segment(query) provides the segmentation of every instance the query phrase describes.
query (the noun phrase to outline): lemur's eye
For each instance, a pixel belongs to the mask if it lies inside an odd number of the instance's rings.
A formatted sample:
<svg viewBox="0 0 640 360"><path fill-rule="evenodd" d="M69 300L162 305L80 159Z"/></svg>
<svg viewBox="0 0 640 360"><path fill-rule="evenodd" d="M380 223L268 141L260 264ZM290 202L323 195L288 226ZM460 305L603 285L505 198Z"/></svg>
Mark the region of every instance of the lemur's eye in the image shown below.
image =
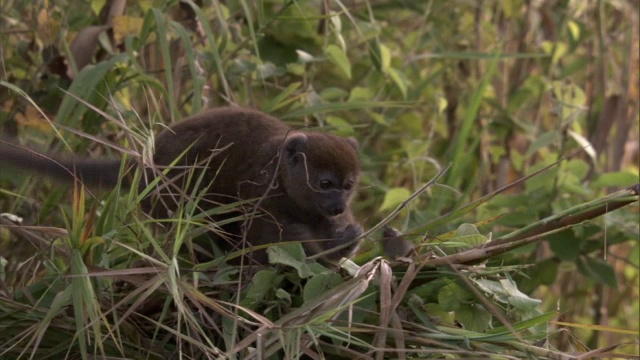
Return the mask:
<svg viewBox="0 0 640 360"><path fill-rule="evenodd" d="M332 181L324 179L326 180L320 180L320 188L323 190L327 190L331 188L332 188L333 184Z"/></svg>
<svg viewBox="0 0 640 360"><path fill-rule="evenodd" d="M347 190L351 190L353 188L353 184L352 182L348 182L344 184L343 189L349 191Z"/></svg>

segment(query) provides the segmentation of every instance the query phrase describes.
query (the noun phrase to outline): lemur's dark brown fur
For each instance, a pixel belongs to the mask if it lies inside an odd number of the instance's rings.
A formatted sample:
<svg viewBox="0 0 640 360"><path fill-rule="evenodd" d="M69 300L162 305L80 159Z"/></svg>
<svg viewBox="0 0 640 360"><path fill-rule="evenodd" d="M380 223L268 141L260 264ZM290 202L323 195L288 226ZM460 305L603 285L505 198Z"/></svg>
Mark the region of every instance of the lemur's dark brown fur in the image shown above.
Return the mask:
<svg viewBox="0 0 640 360"><path fill-rule="evenodd" d="M278 119L257 111L235 108L222 108L204 112L190 117L161 132L155 139L154 165L145 168L146 179L139 186L139 192L157 176L164 178L157 184L155 194L146 198L142 205L145 211L156 216L166 216L175 211L179 202L205 188L207 193L196 206L203 211L241 200L256 199L253 206L244 206L244 212L253 214L257 207L259 216L251 217L237 233L238 239L242 236L253 246L285 241L301 241L308 255L315 254L354 240L362 233L362 228L353 218L350 205L359 176L358 143L354 140L323 133L295 131ZM118 184L121 160L66 159L41 155L7 143L0 142L0 162L72 182L75 175L88 185L112 188ZM333 261L350 254L355 247L355 243L350 247L327 256L326 260ZM254 254L253 259L263 263L267 261L263 250ZM121 184L128 187L132 172L122 174ZM159 175L161 170L170 166L170 170L164 175ZM125 164L127 169L136 168L132 164Z"/></svg>

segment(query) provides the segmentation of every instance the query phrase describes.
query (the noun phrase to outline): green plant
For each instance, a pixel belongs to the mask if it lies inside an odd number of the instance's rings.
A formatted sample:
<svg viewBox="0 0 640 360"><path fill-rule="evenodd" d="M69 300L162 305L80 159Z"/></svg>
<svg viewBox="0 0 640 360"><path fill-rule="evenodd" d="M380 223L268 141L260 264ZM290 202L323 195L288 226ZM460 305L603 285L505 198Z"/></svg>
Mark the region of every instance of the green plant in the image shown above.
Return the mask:
<svg viewBox="0 0 640 360"><path fill-rule="evenodd" d="M387 223L397 226L416 247L407 258L390 262L380 259L379 233L373 230L354 263L345 263L339 272L307 260L298 243L268 249L273 267L252 270L224 264L219 253L210 262L198 263L196 254L211 251L205 232L217 230L196 208L198 193L171 219L149 219L136 209L145 189L84 195L4 167L0 174L0 209L23 216L22 225L1 217L2 295L0 302L0 355L11 358L45 358L109 356L128 358L221 357L249 358L258 352L277 358L312 356L387 358L494 357L572 358L571 352L637 354L638 250L637 188L617 191L639 182L637 162L626 158L637 156L638 126L637 19L626 2L502 2L473 4L433 1L400 3L389 1L340 2L278 1L233 2L163 1L133 3L60 1L42 4L10 1L2 3L2 77L0 129L21 142L68 153L147 158L152 150L152 134L165 125L204 108L233 104L258 108L277 115L295 126L311 126L360 139L363 175L356 211L368 228L378 229ZM627 208L599 215L629 203Z"/></svg>

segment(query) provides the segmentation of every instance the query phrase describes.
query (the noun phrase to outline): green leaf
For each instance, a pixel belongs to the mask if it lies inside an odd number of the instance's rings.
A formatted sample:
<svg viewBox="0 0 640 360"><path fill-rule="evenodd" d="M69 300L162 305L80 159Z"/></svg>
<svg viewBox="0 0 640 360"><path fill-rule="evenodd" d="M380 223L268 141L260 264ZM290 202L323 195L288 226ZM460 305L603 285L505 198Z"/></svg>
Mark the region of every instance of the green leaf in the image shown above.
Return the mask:
<svg viewBox="0 0 640 360"><path fill-rule="evenodd" d="M392 79L402 94L403 95L403 99L407 99L408 85L408 81L405 75L400 71L394 68L390 68L389 70L389 74Z"/></svg>
<svg viewBox="0 0 640 360"><path fill-rule="evenodd" d="M270 246L267 250L268 257L270 264L281 264L295 268L301 278L307 278L313 276L314 272L309 267L306 263L306 256L300 243L287 243L274 246Z"/></svg>
<svg viewBox="0 0 640 360"><path fill-rule="evenodd" d="M461 224L456 233L456 235L441 245L446 254L450 254L466 249L487 243L489 238L479 233L474 224Z"/></svg>
<svg viewBox="0 0 640 360"><path fill-rule="evenodd" d="M591 183L591 188L596 189L601 189L605 187L627 187L636 183L639 181L638 175L630 171L620 171L618 172L614 172L601 174L597 175L596 179Z"/></svg>
<svg viewBox="0 0 640 360"><path fill-rule="evenodd" d="M560 132L556 130L552 130L537 136L537 139L530 145L525 154L525 158L529 157L536 153L539 149L546 147L555 141L560 138Z"/></svg>
<svg viewBox="0 0 640 360"><path fill-rule="evenodd" d="M374 98L375 95L371 88L367 87L363 87L357 86L351 89L348 100L349 102L358 101L368 101L373 98Z"/></svg>
<svg viewBox="0 0 640 360"><path fill-rule="evenodd" d="M435 318L439 324L454 324L454 318L453 314L449 311L444 310L439 304L431 303L427 303L422 307L426 313L431 318Z"/></svg>
<svg viewBox="0 0 640 360"><path fill-rule="evenodd" d="M323 103L306 107L293 110L286 114L281 116L281 119L285 119L303 117L313 115L317 115L330 112L352 110L368 110L374 107L409 107L413 105L409 102L391 101L351 101L347 102L343 102Z"/></svg>
<svg viewBox="0 0 640 360"><path fill-rule="evenodd" d="M278 288L276 291L276 297L279 299L284 300L288 303L286 304L291 304L292 300L291 298L291 294L283 289L282 288Z"/></svg>
<svg viewBox="0 0 640 360"><path fill-rule="evenodd" d="M464 248L470 248L487 243L489 238L481 234L476 234L474 235L456 236L447 242L454 242L458 244L456 246Z"/></svg>
<svg viewBox="0 0 640 360"><path fill-rule="evenodd" d="M340 69L342 73L347 79L351 79L351 65L348 58L341 48L335 45L329 45L326 50L327 55L332 62Z"/></svg>
<svg viewBox="0 0 640 360"><path fill-rule="evenodd" d="M256 302L265 300L267 294L275 287L276 273L272 268L268 270L261 270L256 273L253 277L250 285L245 297L244 296L243 303L245 305L249 305Z"/></svg>
<svg viewBox="0 0 640 360"><path fill-rule="evenodd" d="M376 22L361 21L357 21L357 27L359 31L361 39L364 41L367 41L376 37L380 35L382 29L380 24Z"/></svg>
<svg viewBox="0 0 640 360"><path fill-rule="evenodd" d="M568 122L574 120L576 115L582 111L586 101L586 94L581 88L574 84L559 80L552 82L552 89L553 93L560 103L561 107L561 120L564 122Z"/></svg>
<svg viewBox="0 0 640 360"><path fill-rule="evenodd" d="M383 202L379 209L380 212L393 209L399 205L411 195L410 191L405 188L396 187L398 188L393 188L387 191L384 198Z"/></svg>
<svg viewBox="0 0 640 360"><path fill-rule="evenodd" d="M463 236L480 234L480 233L475 225L466 223L460 225L457 230L456 233L457 236Z"/></svg>
<svg viewBox="0 0 640 360"><path fill-rule="evenodd" d="M353 127L345 120L339 117L331 115L326 116L326 122L334 128L337 135L346 136L353 136L355 133Z"/></svg>
<svg viewBox="0 0 640 360"><path fill-rule="evenodd" d="M369 53L371 59L373 63L377 70L383 73L388 73L390 67L391 59L391 54L389 48L382 44L376 39L370 42Z"/></svg>
<svg viewBox="0 0 640 360"><path fill-rule="evenodd" d="M530 311L536 309L540 305L542 301L538 299L531 298L525 294L518 290L517 285L510 277L505 279L501 279L500 282L507 297L507 303L522 311Z"/></svg>
<svg viewBox="0 0 640 360"><path fill-rule="evenodd" d="M482 306L476 303L477 304L466 304L462 305L459 309L455 311L455 316L456 320L462 324L465 329L472 331L483 332L489 327L491 316Z"/></svg>
<svg viewBox="0 0 640 360"><path fill-rule="evenodd" d="M349 92L341 88L335 87L329 87L320 91L320 97L324 100L328 102L335 101L346 97L349 96Z"/></svg>
<svg viewBox="0 0 640 360"><path fill-rule="evenodd" d="M257 76L260 80L265 80L281 76L287 72L282 68L278 67L271 63L266 63L264 64L258 64L256 68L256 72Z"/></svg>
<svg viewBox="0 0 640 360"><path fill-rule="evenodd" d="M556 279L558 271L558 265L559 261L553 257L550 257L545 260L536 263L530 268L525 271L526 276L519 277L518 285L521 290L526 293L530 293L536 289L539 285L551 285Z"/></svg>
<svg viewBox="0 0 640 360"><path fill-rule="evenodd" d="M458 187L466 176L471 158L469 154L474 145L474 141L477 141L474 131L474 127L477 123L477 116L485 97L492 79L496 71L500 56L500 53L493 54L493 58L482 75L481 81L475 89L465 109L463 117L455 139L451 139L450 150L452 154L451 160L452 164L451 170L447 175L447 183L449 186Z"/></svg>
<svg viewBox="0 0 640 360"><path fill-rule="evenodd" d="M518 290L516 283L511 278L507 278L496 281L485 279L478 279L474 281L482 291L493 296L498 301L512 306L521 311L530 311L536 309L541 304L541 300L530 298L525 294Z"/></svg>
<svg viewBox="0 0 640 360"><path fill-rule="evenodd" d="M529 179L525 182L525 194L531 194L537 191L541 191L547 194L552 190L554 183L553 179L557 177L559 171L558 167L554 167L547 169L544 173ZM529 168L529 173L533 173L546 165L543 163L539 163ZM536 203L530 203L529 206L536 208L537 206L542 204ZM533 198L529 198L529 202L532 202Z"/></svg>
<svg viewBox="0 0 640 360"><path fill-rule="evenodd" d="M88 108L85 104L81 104L77 98L84 100L91 104L96 104L91 100L104 95L95 90L100 88L100 84L106 82L105 79L117 62L126 62L127 54L122 53L115 56L106 61L93 65L89 65L85 67L79 72L67 92L75 96L65 96L60 106L56 119L61 123L70 127L74 128L78 127L81 117L87 112Z"/></svg>
<svg viewBox="0 0 640 360"><path fill-rule="evenodd" d="M617 281L615 273L611 265L599 259L595 259L590 257L579 257L576 262L577 267L580 272L587 277L592 279L599 283L606 285L612 288L617 288Z"/></svg>
<svg viewBox="0 0 640 360"><path fill-rule="evenodd" d="M329 290L339 285L343 282L342 277L338 274L334 272L325 272L311 277L304 286L303 295L303 299L305 302L310 301L320 296Z"/></svg>
<svg viewBox="0 0 640 360"><path fill-rule="evenodd" d="M634 265L636 268L640 266L640 245L639 247L637 243L632 249L629 254L630 263Z"/></svg>
<svg viewBox="0 0 640 360"><path fill-rule="evenodd" d="M551 250L560 260L573 262L577 258L581 251L582 239L577 237L573 231L570 229L546 236Z"/></svg>
<svg viewBox="0 0 640 360"><path fill-rule="evenodd" d="M438 293L438 302L444 311L456 311L460 307L462 303L469 301L471 298L471 294L467 291L455 283L451 282L440 289Z"/></svg>

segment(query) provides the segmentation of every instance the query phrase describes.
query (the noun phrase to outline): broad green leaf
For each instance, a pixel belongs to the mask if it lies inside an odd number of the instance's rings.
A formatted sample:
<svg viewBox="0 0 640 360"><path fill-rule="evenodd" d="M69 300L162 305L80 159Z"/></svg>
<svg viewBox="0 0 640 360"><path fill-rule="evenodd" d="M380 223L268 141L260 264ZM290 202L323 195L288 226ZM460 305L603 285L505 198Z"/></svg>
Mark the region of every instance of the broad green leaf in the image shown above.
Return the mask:
<svg viewBox="0 0 640 360"><path fill-rule="evenodd" d="M370 59L377 71L383 72L382 67L383 69L382 60L382 56L380 52L380 48L379 43L376 39L372 39L374 40L370 41L370 45L368 51Z"/></svg>
<svg viewBox="0 0 640 360"><path fill-rule="evenodd" d="M640 266L640 247L636 242L636 244L629 253L629 257L630 261L636 268Z"/></svg>
<svg viewBox="0 0 640 360"><path fill-rule="evenodd" d="M564 81L552 81L551 87L554 95L561 105L561 119L563 123L567 123L575 119L577 114L582 111L586 101L586 95L582 89L576 85L571 83L567 83Z"/></svg>
<svg viewBox="0 0 640 360"><path fill-rule="evenodd" d="M548 169L543 173L538 176L528 179L525 185L526 194L530 195L538 191L542 191L546 193L552 189L554 185L554 180L558 175L559 170L558 167L553 167ZM543 164L540 163L530 168L530 172L533 172L543 167ZM543 204L538 203L534 203L529 206L536 207ZM536 199L529 197L528 201L533 201Z"/></svg>
<svg viewBox="0 0 640 360"><path fill-rule="evenodd" d="M383 202L379 209L380 212L393 209L399 205L411 195L411 193L408 189L404 188L396 187L398 188L393 188L387 191L384 198Z"/></svg>
<svg viewBox="0 0 640 360"><path fill-rule="evenodd" d="M326 50L326 52L330 60L336 65L337 65L341 72L347 79L351 79L351 65L347 56L343 50L339 47L335 45L329 45Z"/></svg>
<svg viewBox="0 0 640 360"><path fill-rule="evenodd" d="M456 242L457 246L461 246L464 248L470 248L487 243L489 238L481 234L475 234L473 235L457 236L451 239L451 241Z"/></svg>
<svg viewBox="0 0 640 360"><path fill-rule="evenodd" d="M581 246L583 239L576 237L575 233L570 229L564 231L546 236L551 250L560 259L564 261L573 261L577 258L581 251Z"/></svg>
<svg viewBox="0 0 640 360"><path fill-rule="evenodd" d="M484 244L488 242L488 238L484 235L480 234L475 225L471 224L462 224L457 230L454 236L439 246L444 250L446 254L450 254Z"/></svg>
<svg viewBox="0 0 640 360"><path fill-rule="evenodd" d="M274 264L280 264L292 267L298 271L298 275L302 278L307 278L313 276L313 272L306 263L306 256L300 243L289 243L273 246L269 246L267 250L269 263Z"/></svg>
<svg viewBox="0 0 640 360"><path fill-rule="evenodd" d="M465 304L455 311L455 316L456 320L462 324L466 330L481 332L485 331L489 327L491 319L491 315L480 305L476 303L472 304Z"/></svg>
<svg viewBox="0 0 640 360"><path fill-rule="evenodd" d="M362 41L367 41L372 39L380 35L381 31L381 25L378 23L374 23L366 21L357 21L357 27L359 31Z"/></svg>
<svg viewBox="0 0 640 360"><path fill-rule="evenodd" d="M374 94L371 88L367 87L362 87L356 86L351 89L348 100L349 102L358 101L368 101L374 98Z"/></svg>
<svg viewBox="0 0 640 360"><path fill-rule="evenodd" d="M283 289L282 288L278 288L276 291L276 297L279 299L284 300L289 304L291 304L292 300L291 299L291 294Z"/></svg>
<svg viewBox="0 0 640 360"><path fill-rule="evenodd" d="M251 283L243 300L243 304L250 305L256 302L265 300L266 295L275 287L276 273L272 268L268 270L261 270L256 273L253 277Z"/></svg>
<svg viewBox="0 0 640 360"><path fill-rule="evenodd" d="M534 309L541 304L541 300L530 298L525 294L518 290L516 283L510 278L506 278L499 281L484 279L478 279L474 281L482 291L493 296L498 301L512 306L523 311L529 311Z"/></svg>
<svg viewBox="0 0 640 360"><path fill-rule="evenodd" d="M612 288L617 288L617 281L615 272L610 264L602 260L589 257L579 257L576 262L579 271L587 277L594 280L599 283L606 285Z"/></svg>
<svg viewBox="0 0 640 360"><path fill-rule="evenodd" d="M472 298L471 294L466 290L462 288L454 282L451 282L440 289L438 293L438 302L444 311L455 311L464 303L468 301Z"/></svg>
<svg viewBox="0 0 640 360"><path fill-rule="evenodd" d="M435 318L439 324L454 324L454 314L447 310L445 310L438 304L432 303L428 303L422 306L429 318Z"/></svg>
<svg viewBox="0 0 640 360"><path fill-rule="evenodd" d="M555 141L560 138L560 132L556 130L552 130L538 136L536 140L530 145L525 154L525 157L528 158L534 154L542 148L546 147L551 144Z"/></svg>
<svg viewBox="0 0 640 360"><path fill-rule="evenodd" d="M408 86L408 81L403 72L400 71L394 68L390 68L389 70L389 74L392 79L402 94L404 100L407 98Z"/></svg>
<svg viewBox="0 0 640 360"><path fill-rule="evenodd" d="M459 226L456 233L457 236L463 236L480 234L476 226L472 224L464 223Z"/></svg>
<svg viewBox="0 0 640 360"><path fill-rule="evenodd" d="M314 299L325 293L327 291L339 285L343 282L342 277L338 273L332 272L325 272L314 276L309 279L305 285L303 292L303 300L306 302Z"/></svg>
<svg viewBox="0 0 640 360"><path fill-rule="evenodd" d="M326 122L330 125L335 129L335 133L342 136L351 136L355 134L353 127L345 120L340 117L334 116L329 114L326 118Z"/></svg>
<svg viewBox="0 0 640 360"><path fill-rule="evenodd" d="M386 120L384 116L384 115L374 112L369 111L368 114L373 120L376 123L380 125L387 126L389 126L389 124Z"/></svg>
<svg viewBox="0 0 640 360"><path fill-rule="evenodd" d="M377 39L370 42L369 53L372 61L377 70L381 72L386 74L389 72L391 60L391 53L388 47L381 43Z"/></svg>
<svg viewBox="0 0 640 360"><path fill-rule="evenodd" d="M508 303L518 309L522 311L530 311L536 309L540 305L542 301L538 299L531 298L525 294L518 290L517 285L511 278L507 278L499 280L508 298Z"/></svg>
<svg viewBox="0 0 640 360"><path fill-rule="evenodd" d="M345 98L349 96L349 92L341 88L335 87L329 87L320 91L320 97L327 102L336 101L340 99Z"/></svg>
<svg viewBox="0 0 640 360"><path fill-rule="evenodd" d="M620 171L618 172L613 172L609 173L599 174L591 184L591 188L596 189L601 189L607 187L627 187L639 182L638 175L630 171Z"/></svg>
<svg viewBox="0 0 640 360"><path fill-rule="evenodd" d="M558 272L558 265L560 261L553 257L550 257L545 260L538 262L524 272L525 276L518 276L518 286L524 293L530 293L536 289L541 285L551 285L556 279Z"/></svg>
<svg viewBox="0 0 640 360"><path fill-rule="evenodd" d="M407 112L392 120L404 129L408 133L413 133L418 134L423 132L424 120L423 115L415 112ZM427 154L430 143L422 139L408 139L404 143L404 150L409 158L413 160L423 161L425 154Z"/></svg>
<svg viewBox="0 0 640 360"><path fill-rule="evenodd" d="M105 82L105 78L116 63L126 60L127 54L122 53L115 56L106 61L93 65L89 65L85 67L79 72L68 90L69 93L74 95L80 99L92 103L92 99L101 96L96 89L100 88L100 84ZM59 122L70 127L77 128L81 117L86 113L88 109L86 105L80 103L77 99L72 96L65 96L60 106L59 111L56 117Z"/></svg>
<svg viewBox="0 0 640 360"><path fill-rule="evenodd" d="M286 73L285 69L278 67L271 63L266 63L264 64L260 64L256 67L256 71L257 75L260 80L266 80L272 78L281 76Z"/></svg>

